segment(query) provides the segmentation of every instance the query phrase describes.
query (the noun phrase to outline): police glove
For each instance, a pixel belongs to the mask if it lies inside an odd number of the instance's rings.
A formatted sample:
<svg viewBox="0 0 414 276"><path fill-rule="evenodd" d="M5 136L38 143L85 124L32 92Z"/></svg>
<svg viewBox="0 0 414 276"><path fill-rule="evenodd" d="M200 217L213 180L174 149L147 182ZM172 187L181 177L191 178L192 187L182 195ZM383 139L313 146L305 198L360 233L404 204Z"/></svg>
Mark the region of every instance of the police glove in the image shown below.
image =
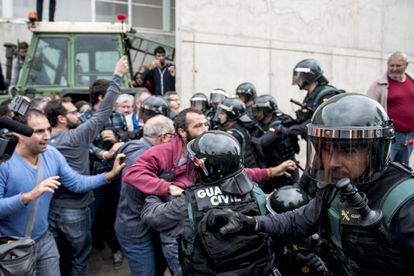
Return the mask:
<svg viewBox="0 0 414 276"><path fill-rule="evenodd" d="M239 232L250 233L254 233L256 228L256 219L253 217L249 217L240 213L241 212L235 212L230 209L223 209L222 212L215 214L214 221L226 221L226 224L220 228L220 233L223 235Z"/></svg>
<svg viewBox="0 0 414 276"><path fill-rule="evenodd" d="M316 273L319 275L326 275L328 274L328 270L326 266L325 262L323 262L321 258L317 255L313 253L310 253L305 256L301 255L303 254L298 254L300 258L298 258L305 262L311 272Z"/></svg>

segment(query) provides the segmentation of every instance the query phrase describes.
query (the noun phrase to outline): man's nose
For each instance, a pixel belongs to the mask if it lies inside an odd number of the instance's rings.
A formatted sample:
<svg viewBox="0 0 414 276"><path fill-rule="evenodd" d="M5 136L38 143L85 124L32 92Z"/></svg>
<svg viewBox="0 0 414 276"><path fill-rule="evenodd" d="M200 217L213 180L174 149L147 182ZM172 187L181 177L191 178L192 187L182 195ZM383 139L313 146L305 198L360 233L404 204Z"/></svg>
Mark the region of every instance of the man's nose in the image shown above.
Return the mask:
<svg viewBox="0 0 414 276"><path fill-rule="evenodd" d="M329 156L329 166L332 167L340 167L341 165L341 155L335 151L332 151Z"/></svg>

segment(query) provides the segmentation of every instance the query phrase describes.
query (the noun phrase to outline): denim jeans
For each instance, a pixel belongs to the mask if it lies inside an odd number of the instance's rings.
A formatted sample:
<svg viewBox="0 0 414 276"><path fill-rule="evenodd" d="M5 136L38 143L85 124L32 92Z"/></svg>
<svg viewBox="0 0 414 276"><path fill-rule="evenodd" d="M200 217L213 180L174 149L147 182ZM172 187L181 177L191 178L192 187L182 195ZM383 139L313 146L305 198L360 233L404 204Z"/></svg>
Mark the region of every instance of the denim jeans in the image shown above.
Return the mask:
<svg viewBox="0 0 414 276"><path fill-rule="evenodd" d="M55 238L61 252L63 264L67 264L70 268L69 275L81 276L86 274L88 258L91 252L92 246L90 229L91 221L90 209L88 208L75 209L56 207L51 207L49 213L49 228ZM64 243L68 244L68 248L69 252L62 253L63 248L61 245ZM63 260L64 255L69 260Z"/></svg>
<svg viewBox="0 0 414 276"><path fill-rule="evenodd" d="M391 149L391 161L402 163L409 165L409 158L413 150L413 146L412 142L414 139L414 132L395 132L395 142L392 144Z"/></svg>
<svg viewBox="0 0 414 276"><path fill-rule="evenodd" d="M118 240L125 256L127 257L132 276L156 276L156 259L154 246L152 240L145 241L141 242L131 241L124 239L118 236Z"/></svg>
<svg viewBox="0 0 414 276"><path fill-rule="evenodd" d="M59 261L59 255L55 241L52 234L50 232L46 232L36 243L36 251L37 255L36 268L36 276L48 276L52 275L56 276L60 276Z"/></svg>
<svg viewBox="0 0 414 276"><path fill-rule="evenodd" d="M178 249L178 243L176 238L160 234L161 242L162 244L162 248L164 255L169 267L173 272L174 276L182 276L182 271L181 266L179 262Z"/></svg>

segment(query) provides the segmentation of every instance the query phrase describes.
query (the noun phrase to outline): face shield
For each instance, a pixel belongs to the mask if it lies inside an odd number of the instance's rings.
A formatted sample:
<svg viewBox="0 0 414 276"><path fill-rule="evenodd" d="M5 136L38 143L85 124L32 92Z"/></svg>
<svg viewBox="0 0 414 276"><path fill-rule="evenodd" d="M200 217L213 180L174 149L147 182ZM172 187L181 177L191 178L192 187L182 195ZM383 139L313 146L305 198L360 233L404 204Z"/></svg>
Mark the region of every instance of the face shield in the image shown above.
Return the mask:
<svg viewBox="0 0 414 276"><path fill-rule="evenodd" d="M223 125L227 120L227 112L231 112L232 108L221 104L217 107L217 109L213 118L213 121L219 124ZM224 118L225 116L225 120Z"/></svg>
<svg viewBox="0 0 414 276"><path fill-rule="evenodd" d="M211 92L210 97L210 102L215 108L224 101L227 97L224 93L226 92L218 91L213 91L215 92Z"/></svg>
<svg viewBox="0 0 414 276"><path fill-rule="evenodd" d="M301 88L304 86L305 82L305 73L311 73L310 68L306 68L296 67L298 68L294 68L292 78L292 85L297 85Z"/></svg>
<svg viewBox="0 0 414 276"><path fill-rule="evenodd" d="M206 108L206 100L203 98L198 98L196 97L191 99L191 108L193 108L199 110L203 112L205 112Z"/></svg>
<svg viewBox="0 0 414 276"><path fill-rule="evenodd" d="M373 181L377 176L387 165L389 157L391 141L379 138L369 139L345 139L325 138L308 136L307 149L307 160L306 171L311 178L317 181L319 189L331 184L336 184L341 178L350 178L353 184L358 185Z"/></svg>

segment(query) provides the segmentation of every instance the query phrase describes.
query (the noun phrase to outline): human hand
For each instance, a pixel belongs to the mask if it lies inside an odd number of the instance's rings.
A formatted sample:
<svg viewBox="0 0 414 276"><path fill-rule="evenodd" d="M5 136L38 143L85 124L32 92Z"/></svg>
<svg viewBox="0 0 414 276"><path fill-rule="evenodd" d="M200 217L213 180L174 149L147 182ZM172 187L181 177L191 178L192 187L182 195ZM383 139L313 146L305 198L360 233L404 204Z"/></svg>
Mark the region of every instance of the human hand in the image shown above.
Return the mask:
<svg viewBox="0 0 414 276"><path fill-rule="evenodd" d="M297 167L296 163L295 162L291 160L287 160L277 166L270 168L270 172L269 175L271 178L284 175L288 177L291 177L291 174L287 171L294 171Z"/></svg>
<svg viewBox="0 0 414 276"><path fill-rule="evenodd" d="M172 184L171 184L168 189L169 190L169 194L173 196L180 196L184 190L179 187Z"/></svg>
<svg viewBox="0 0 414 276"><path fill-rule="evenodd" d="M54 193L54 192L61 184L59 181L60 177L58 176L54 176L46 179L41 182L32 190L30 192L24 193L20 196L20 198L24 204L26 204L30 201L36 200L39 197L44 193L47 192Z"/></svg>
<svg viewBox="0 0 414 276"><path fill-rule="evenodd" d="M176 71L175 65L170 65L168 68L168 70L171 76L174 77L175 77Z"/></svg>
<svg viewBox="0 0 414 276"><path fill-rule="evenodd" d="M121 146L125 144L124 142L118 142L114 144L113 144L111 148L108 152L109 153L105 156L106 158L107 159L111 159Z"/></svg>
<svg viewBox="0 0 414 276"><path fill-rule="evenodd" d="M121 161L127 156L124 154L118 154L115 159L112 169L105 175L105 180L109 181L116 177L122 170L126 165L126 164Z"/></svg>
<svg viewBox="0 0 414 276"><path fill-rule="evenodd" d="M255 218L244 215L239 212L235 212L230 209L221 209L223 210L218 210L211 214L210 213L208 224L212 226L218 223L222 224L224 221L225 225L221 227L219 231L223 235L239 232L254 233L257 228L257 223Z"/></svg>
<svg viewBox="0 0 414 276"><path fill-rule="evenodd" d="M128 67L129 69L127 58L126 56L122 56L117 63L115 67L114 74L117 75L121 77L126 73L128 72Z"/></svg>

